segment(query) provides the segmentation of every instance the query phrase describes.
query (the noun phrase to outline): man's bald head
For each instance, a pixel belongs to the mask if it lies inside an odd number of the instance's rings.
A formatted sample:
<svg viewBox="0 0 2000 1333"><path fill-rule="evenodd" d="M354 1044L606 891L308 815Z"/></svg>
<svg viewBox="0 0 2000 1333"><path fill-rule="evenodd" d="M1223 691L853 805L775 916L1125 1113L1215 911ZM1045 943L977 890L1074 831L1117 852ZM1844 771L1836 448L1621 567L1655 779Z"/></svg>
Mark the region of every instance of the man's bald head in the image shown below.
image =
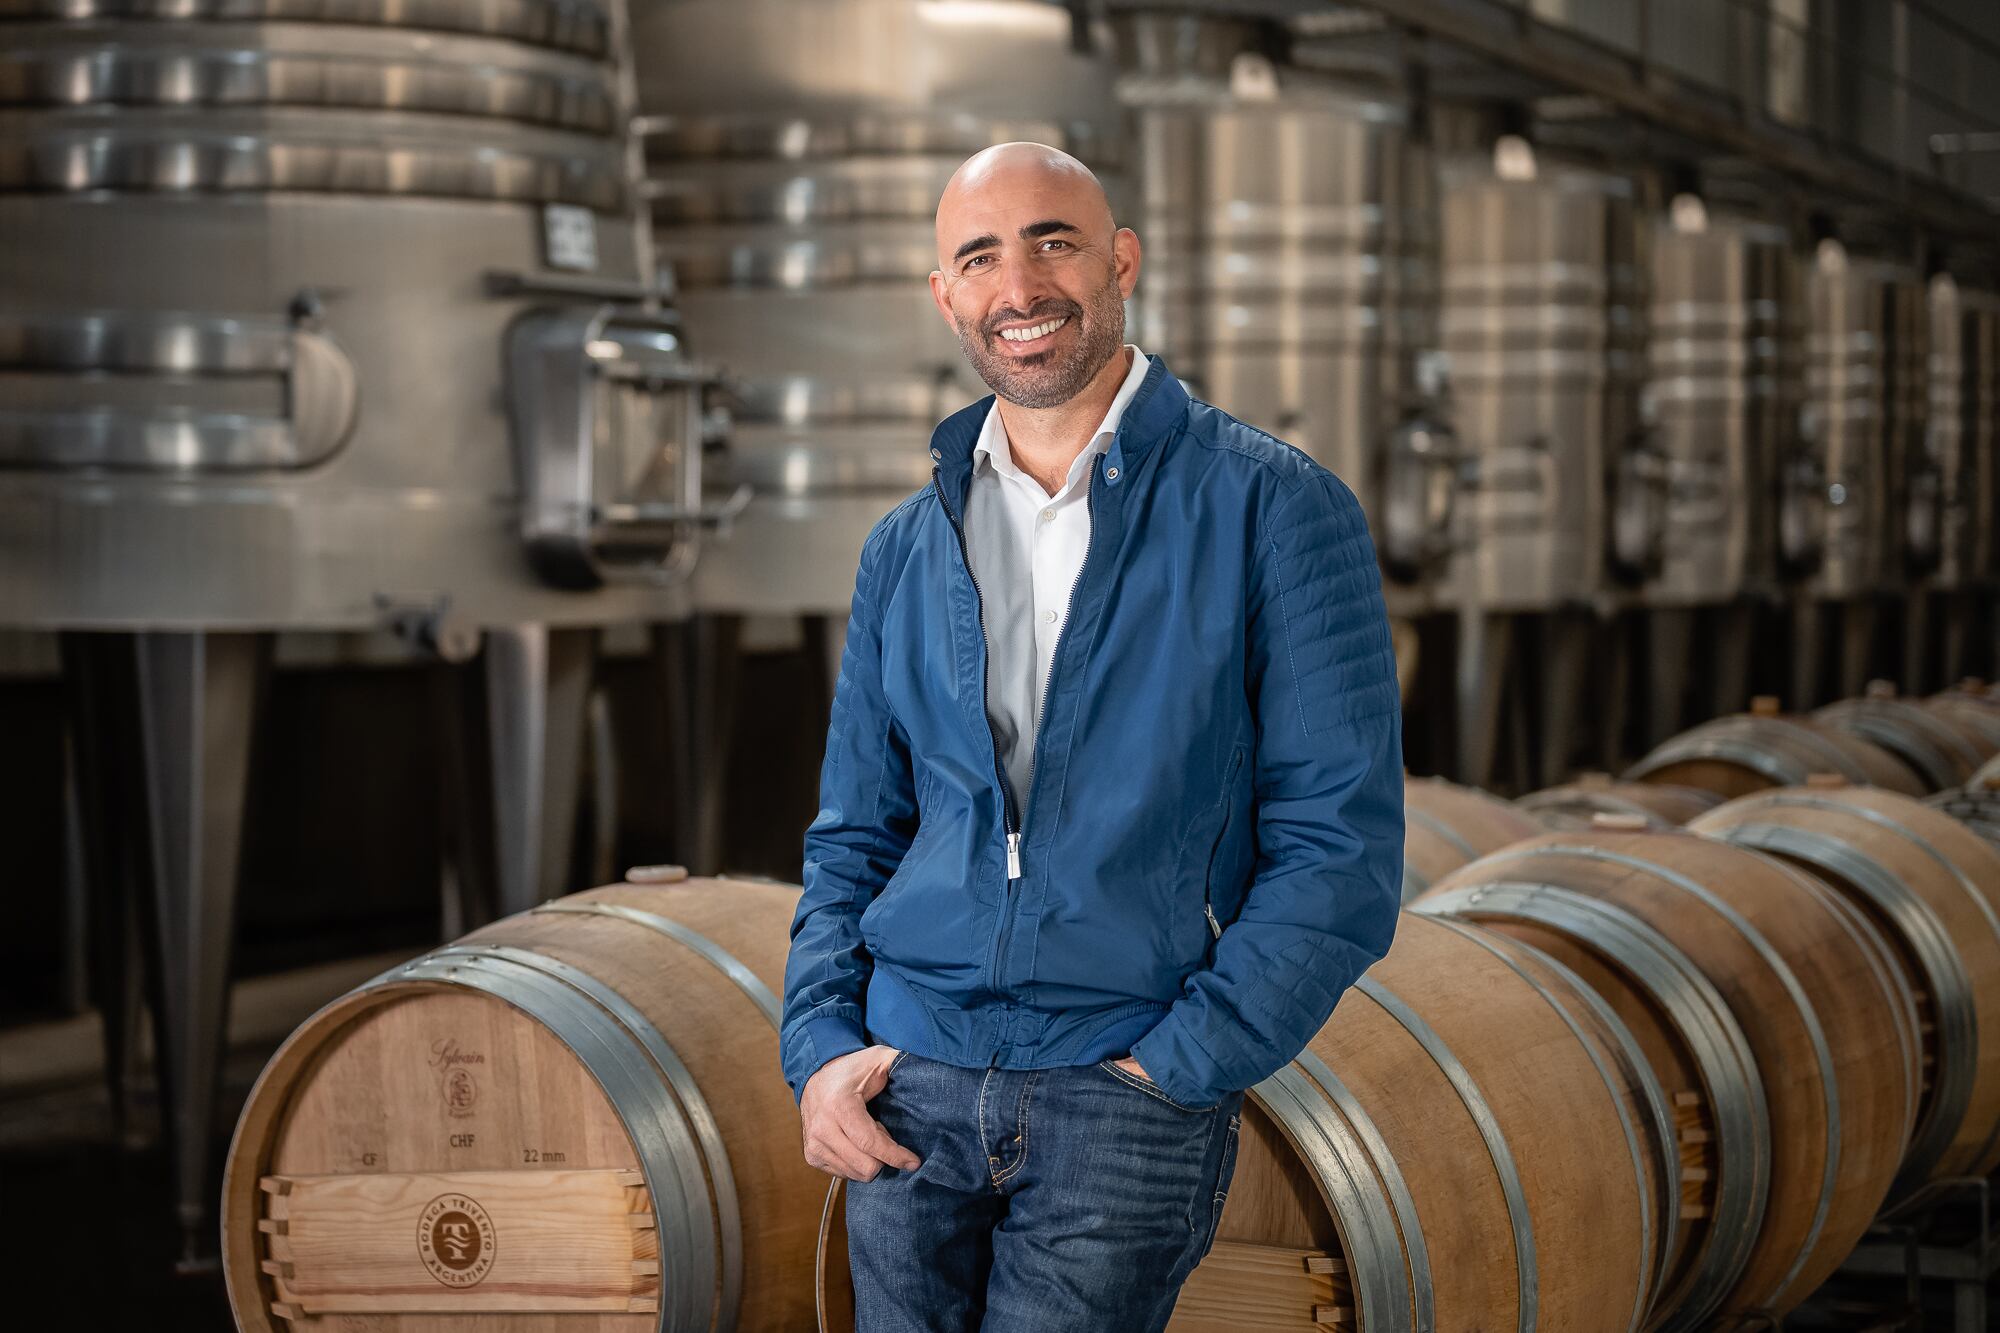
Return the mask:
<svg viewBox="0 0 2000 1333"><path fill-rule="evenodd" d="M1059 149L1035 142L1020 141L994 145L975 154L960 165L946 185L937 209L937 237L940 267L947 271L959 249L985 232L978 222L1001 208L1030 199L1046 203L1052 210L1050 216L1063 218L1108 243L1116 228L1107 194L1095 174L1078 159Z"/></svg>
<svg viewBox="0 0 2000 1333"><path fill-rule="evenodd" d="M1124 332L1123 303L1136 282L1140 253L1137 235L1116 226L1105 190L1089 168L1062 150L1038 143L1012 142L982 150L960 165L942 193L935 222L939 269L930 276L934 300L957 332L968 359L996 393L1021 406L1046 407L1069 401L1121 349Z"/></svg>

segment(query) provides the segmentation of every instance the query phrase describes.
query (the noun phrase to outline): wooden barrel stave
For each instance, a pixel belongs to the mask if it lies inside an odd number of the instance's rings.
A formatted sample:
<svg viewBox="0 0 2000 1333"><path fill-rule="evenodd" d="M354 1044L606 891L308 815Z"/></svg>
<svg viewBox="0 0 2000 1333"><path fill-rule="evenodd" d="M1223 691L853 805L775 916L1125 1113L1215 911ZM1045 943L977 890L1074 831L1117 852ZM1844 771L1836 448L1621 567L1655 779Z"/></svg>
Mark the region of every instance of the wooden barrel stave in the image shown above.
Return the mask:
<svg viewBox="0 0 2000 1333"><path fill-rule="evenodd" d="M1636 816L1655 826L1678 826L1721 803L1721 797L1705 789L1647 782L1614 782L1607 777L1595 781L1585 780L1550 788L1522 797L1514 804L1554 829L1588 829L1597 814Z"/></svg>
<svg viewBox="0 0 2000 1333"><path fill-rule="evenodd" d="M1986 756L2000 755L2000 699L1990 694L1973 694L1956 691L1949 691L1921 700L1921 706L1952 725L1969 738L1974 738L1984 749Z"/></svg>
<svg viewBox="0 0 2000 1333"><path fill-rule="evenodd" d="M1483 791L1436 778L1410 779L1405 782L1405 863L1402 894L1405 902L1445 875L1484 854L1544 832L1545 827L1528 814Z"/></svg>
<svg viewBox="0 0 2000 1333"><path fill-rule="evenodd" d="M1923 779L1930 792L1965 784L1988 750L1966 734L1956 719L1911 700L1873 697L1840 701L1814 711L1814 720L1873 743L1890 752Z"/></svg>
<svg viewBox="0 0 2000 1333"><path fill-rule="evenodd" d="M1771 1125L1755 1056L1727 1004L1692 961L1641 918L1594 898L1550 886L1500 883L1441 890L1422 899L1417 910L1467 920L1524 942L1561 963L1607 1003L1630 1033L1675 1108L1675 1118L1662 1133L1662 1152L1690 1178L1674 1245L1676 1264L1662 1276L1657 1306L1663 1330L1699 1328L1746 1266L1763 1216L1770 1181Z"/></svg>
<svg viewBox="0 0 2000 1333"><path fill-rule="evenodd" d="M1802 785L1816 773L1835 773L1853 783L1874 785L1913 796L1925 795L1926 785L1907 765L1874 743L1806 718L1751 713L1716 719L1666 741L1625 773L1624 780L1691 786L1732 798L1774 786Z"/></svg>
<svg viewBox="0 0 2000 1333"><path fill-rule="evenodd" d="M1807 889L1806 878L1764 858L1683 833L1602 832L1549 837L1496 853L1446 879L1436 892L1502 882L1554 885L1608 901L1644 919L1697 965L1725 1000L1750 1042L1760 1069L1783 1071L1764 1083L1772 1126L1772 1183L1762 1231L1743 1273L1720 1310L1788 1309L1825 1279L1859 1237L1886 1194L1910 1124L1913 1050L1894 996L1882 991L1876 956L1854 933L1853 919Z"/></svg>
<svg viewBox="0 0 2000 1333"><path fill-rule="evenodd" d="M574 1271L544 1294L516 1292L501 1272L457 1292L427 1277L376 1298L377 1310L318 1315L315 1328L374 1330L395 1310L406 1333L432 1326L591 1331L696 1328L797 1329L812 1320L813 1215L824 1179L799 1159L796 1111L776 1069L775 1001L797 889L767 884L687 880L661 886L611 886L504 920L369 983L307 1021L279 1051L252 1092L231 1150L224 1205L225 1274L241 1328L261 1331L285 1327L280 1276L264 1271L254 1213L259 1181L281 1176L464 1181L526 1199L573 1176L578 1191L617 1170L636 1182L631 1259L635 1298L614 1314L581 1303L579 1278L603 1258L575 1239L567 1252ZM438 1097L419 1054L440 1039L480 1058L463 1119ZM515 1258L532 1216L563 1216L555 1196L496 1219L499 1253ZM364 1162L355 1136L384 1133L394 1138ZM590 1217L578 1212L574 1235L594 1234Z"/></svg>
<svg viewBox="0 0 2000 1333"><path fill-rule="evenodd" d="M1990 1172L2000 1165L2000 854L1949 817L1916 801L1869 789L1814 789L1770 792L1730 803L1696 822L1697 831L1786 857L1842 890L1888 934L1896 958L1923 997L1933 1050L1932 1079L1898 1189L1900 1194L1936 1177Z"/></svg>
<svg viewBox="0 0 2000 1333"><path fill-rule="evenodd" d="M1186 1285L1170 1329L1182 1333L1231 1327L1217 1312L1241 1306L1258 1285L1227 1275L1316 1261L1337 1282L1323 1300L1298 1296L1284 1321L1311 1328L1315 1315L1372 1328L1639 1328L1670 1259L1669 1169L1657 1149L1664 1098L1640 1085L1651 1076L1629 1035L1587 989L1530 949L1473 927L1405 914L1392 952L1348 995L1299 1058L1246 1098L1236 1169L1213 1250ZM840 1253L841 1210L831 1201L823 1214L822 1329L842 1333L852 1328L852 1294Z"/></svg>

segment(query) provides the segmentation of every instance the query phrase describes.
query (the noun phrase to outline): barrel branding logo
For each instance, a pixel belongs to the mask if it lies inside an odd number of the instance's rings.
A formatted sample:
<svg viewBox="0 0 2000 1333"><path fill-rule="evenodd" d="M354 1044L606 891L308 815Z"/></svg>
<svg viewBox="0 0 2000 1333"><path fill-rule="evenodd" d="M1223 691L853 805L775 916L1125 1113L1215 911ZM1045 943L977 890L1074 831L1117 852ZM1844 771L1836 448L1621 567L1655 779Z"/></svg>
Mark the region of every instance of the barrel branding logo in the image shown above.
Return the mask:
<svg viewBox="0 0 2000 1333"><path fill-rule="evenodd" d="M462 1050L456 1040L448 1037L436 1041L431 1045L429 1061L432 1068L441 1073L441 1090L448 1114L455 1119L472 1115L478 1096L478 1083L469 1066L485 1064L484 1054Z"/></svg>
<svg viewBox="0 0 2000 1333"><path fill-rule="evenodd" d="M451 1193L434 1198L420 1216L417 1241L420 1258L433 1277L448 1288L468 1288L480 1282L492 1268L497 1248L494 1223L484 1208L466 1195Z"/></svg>

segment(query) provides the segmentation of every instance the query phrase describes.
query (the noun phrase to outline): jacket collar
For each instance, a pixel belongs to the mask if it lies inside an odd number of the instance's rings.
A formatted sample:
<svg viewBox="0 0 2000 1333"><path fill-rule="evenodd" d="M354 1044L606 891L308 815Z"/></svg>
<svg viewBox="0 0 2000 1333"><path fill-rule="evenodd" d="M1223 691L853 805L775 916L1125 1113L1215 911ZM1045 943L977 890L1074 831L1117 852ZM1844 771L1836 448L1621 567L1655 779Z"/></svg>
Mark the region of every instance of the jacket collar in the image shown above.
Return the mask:
<svg viewBox="0 0 2000 1333"><path fill-rule="evenodd" d="M1190 398L1161 356L1149 353L1151 365L1136 394L1126 408L1105 459L1106 477L1113 484L1133 469L1178 427ZM930 453L940 472L940 484L950 488L947 494L962 497L972 468L973 452L988 413L992 410L994 396L990 394L945 418L933 432Z"/></svg>

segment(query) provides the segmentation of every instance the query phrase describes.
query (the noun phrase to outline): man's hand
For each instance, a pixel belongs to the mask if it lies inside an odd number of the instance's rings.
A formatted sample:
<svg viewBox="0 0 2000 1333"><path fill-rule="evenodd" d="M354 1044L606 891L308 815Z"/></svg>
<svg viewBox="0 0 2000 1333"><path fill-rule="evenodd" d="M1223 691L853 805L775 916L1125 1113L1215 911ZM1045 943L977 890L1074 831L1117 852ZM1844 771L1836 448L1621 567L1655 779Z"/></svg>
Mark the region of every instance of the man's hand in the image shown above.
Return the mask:
<svg viewBox="0 0 2000 1333"><path fill-rule="evenodd" d="M868 1113L865 1103L888 1084L888 1068L899 1052L885 1045L875 1045L828 1061L806 1081L800 1104L805 1161L814 1168L854 1181L871 1181L884 1165L913 1171L921 1160L891 1139L884 1127Z"/></svg>
<svg viewBox="0 0 2000 1333"><path fill-rule="evenodd" d="M1128 1055L1113 1062L1117 1066L1151 1082L1152 1081L1136 1058Z"/></svg>

